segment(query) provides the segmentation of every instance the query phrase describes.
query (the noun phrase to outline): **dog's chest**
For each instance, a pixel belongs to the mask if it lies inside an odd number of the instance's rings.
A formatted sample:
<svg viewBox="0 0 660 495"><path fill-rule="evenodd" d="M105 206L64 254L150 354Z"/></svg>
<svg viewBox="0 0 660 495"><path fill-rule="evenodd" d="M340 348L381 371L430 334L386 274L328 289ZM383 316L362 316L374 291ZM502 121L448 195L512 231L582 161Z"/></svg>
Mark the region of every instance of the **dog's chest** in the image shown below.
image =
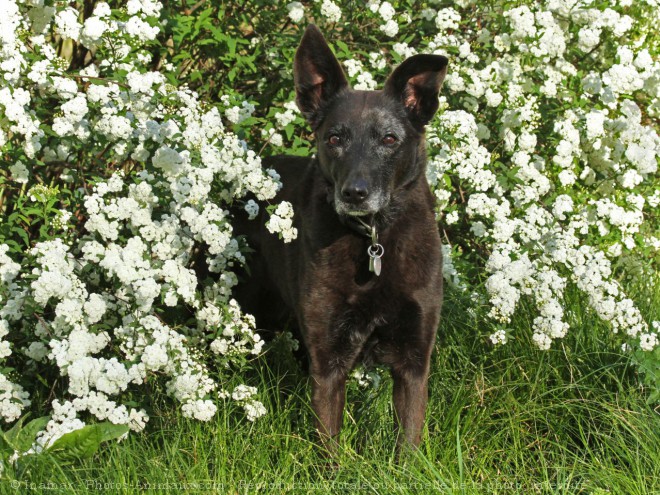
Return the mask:
<svg viewBox="0 0 660 495"><path fill-rule="evenodd" d="M402 338L420 312L419 294L434 289L439 271L439 246L432 241L426 250L422 245L430 243L422 237L421 241L404 237L399 238L393 237L382 240L385 251L382 257L382 269L379 277L369 270L368 240L352 235L347 235L326 246L316 250L305 268L301 295L303 326L312 334L307 336L313 341L323 341L335 350L333 354L354 362L358 355L375 357L375 361L383 362L383 356L398 338Z"/></svg>
<svg viewBox="0 0 660 495"><path fill-rule="evenodd" d="M304 267L307 289L317 287L321 290L328 290L343 296L349 304L371 305L383 298L388 299L414 292L420 288L432 284L437 277L440 260L440 242L435 224L425 225L422 221L419 229L395 229L379 239L380 245L375 250L370 239L352 234L343 235L324 245L310 249L311 255ZM378 255L381 273L375 273L373 263L374 253Z"/></svg>

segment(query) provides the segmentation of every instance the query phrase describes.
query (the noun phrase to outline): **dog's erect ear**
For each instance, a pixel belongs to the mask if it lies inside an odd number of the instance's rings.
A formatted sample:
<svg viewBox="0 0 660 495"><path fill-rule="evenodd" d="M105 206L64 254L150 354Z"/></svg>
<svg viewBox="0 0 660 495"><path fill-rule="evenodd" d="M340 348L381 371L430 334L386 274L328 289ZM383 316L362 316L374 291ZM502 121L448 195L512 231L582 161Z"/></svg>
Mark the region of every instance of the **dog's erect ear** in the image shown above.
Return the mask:
<svg viewBox="0 0 660 495"><path fill-rule="evenodd" d="M294 80L296 92L296 103L314 130L319 125L319 109L343 88L348 86L348 82L340 65L317 27L312 24L307 27L296 53L294 64Z"/></svg>
<svg viewBox="0 0 660 495"><path fill-rule="evenodd" d="M448 59L442 55L420 54L407 59L397 67L388 79L384 88L385 93L395 98L400 99L406 108L413 123L422 126L426 125L432 118L439 106L438 95L441 86L447 72Z"/></svg>

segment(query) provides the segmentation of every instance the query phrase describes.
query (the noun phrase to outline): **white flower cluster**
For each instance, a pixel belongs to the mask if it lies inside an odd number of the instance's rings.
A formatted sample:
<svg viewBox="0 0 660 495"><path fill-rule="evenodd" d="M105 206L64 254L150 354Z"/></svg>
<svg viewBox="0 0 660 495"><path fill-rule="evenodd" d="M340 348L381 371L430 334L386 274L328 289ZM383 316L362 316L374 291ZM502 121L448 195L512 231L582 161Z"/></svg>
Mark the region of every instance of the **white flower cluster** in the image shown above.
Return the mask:
<svg viewBox="0 0 660 495"><path fill-rule="evenodd" d="M512 42L521 53L529 53L538 58L545 61L557 57L562 57L566 49L566 40L564 31L559 21L551 11L542 9L533 11L527 6L521 6L504 12L504 17L509 19L511 30L511 35L503 35L501 41L505 46Z"/></svg>
<svg viewBox="0 0 660 495"><path fill-rule="evenodd" d="M356 59L351 59L344 61L344 62L349 78L355 78L356 83L352 86L357 90L375 90L377 84L370 72L366 71L361 61Z"/></svg>
<svg viewBox="0 0 660 495"><path fill-rule="evenodd" d="M444 278L451 286L460 290L465 290L466 286L461 282L459 271L455 268L452 257L452 247L444 243L442 246L443 263L442 268Z"/></svg>
<svg viewBox="0 0 660 495"><path fill-rule="evenodd" d="M244 121L252 115L255 109L253 105L245 101L242 102L240 107L235 105L230 107L225 110L225 116L230 122L234 124L238 124Z"/></svg>
<svg viewBox="0 0 660 495"><path fill-rule="evenodd" d="M264 342L255 331L255 322L252 316L241 313L240 308L235 300L231 299L224 307L219 307L208 301L204 308L197 312L197 316L200 328L211 329L217 329L218 337L211 342L210 348L215 354L228 357L251 354L256 355L261 352Z"/></svg>
<svg viewBox="0 0 660 495"><path fill-rule="evenodd" d="M71 402L60 403L58 399L52 401L52 410L51 419L44 430L38 434L36 441L36 451L40 451L51 446L55 441L65 434L78 430L84 427L85 423L76 417L76 412L75 408Z"/></svg>
<svg viewBox="0 0 660 495"><path fill-rule="evenodd" d="M506 344L507 340L507 335L505 330L501 329L490 335L490 339L493 345L504 344Z"/></svg>
<svg viewBox="0 0 660 495"><path fill-rule="evenodd" d="M287 4L288 14L291 20L296 23L300 22L304 17L304 7L301 2L294 1Z"/></svg>
<svg viewBox="0 0 660 495"><path fill-rule="evenodd" d="M457 29L461 20L460 14L453 8L449 7L450 8L444 8L438 11L435 20L435 24L439 31L441 32L452 29Z"/></svg>
<svg viewBox="0 0 660 495"><path fill-rule="evenodd" d="M652 352L660 343L660 321L652 321L652 331L645 333L640 334L640 348L645 351Z"/></svg>
<svg viewBox="0 0 660 495"><path fill-rule="evenodd" d="M293 207L290 202L282 201L277 207L270 217L266 225L267 228L270 233L278 233L284 242L290 242L297 238L297 229L293 225L293 216L294 214Z"/></svg>
<svg viewBox="0 0 660 495"><path fill-rule="evenodd" d="M20 272L21 266L10 258L7 254L8 246L0 244L0 364L12 353L10 343L4 339L9 334L11 321L19 318L23 299L22 294L7 298L7 294L15 294L19 287L14 281ZM10 422L19 418L24 407L30 406L29 393L25 391L21 385L11 382L6 375L0 373L0 415L5 421Z"/></svg>
<svg viewBox="0 0 660 495"><path fill-rule="evenodd" d="M365 389L370 388L376 390L380 385L384 375L382 370L378 368L372 368L368 369L362 366L360 366L351 373L350 377L356 381L359 387Z"/></svg>
<svg viewBox="0 0 660 495"><path fill-rule="evenodd" d="M379 26L379 29L387 36L391 38L395 37L399 31L399 25L394 18L396 11L390 2L386 1L381 3L377 1L371 1L368 6L373 12L377 12L384 23Z"/></svg>
<svg viewBox="0 0 660 495"><path fill-rule="evenodd" d="M266 128L262 129L262 137L274 146L282 146L284 139L281 133L284 130L293 128L292 124L300 113L295 101L290 101L283 104L284 110L279 107L274 115L275 125L268 123Z"/></svg>
<svg viewBox="0 0 660 495"><path fill-rule="evenodd" d="M321 7L321 14L328 19L329 22L333 22L335 23L340 21L342 14L341 8L335 3L331 0L323 0Z"/></svg>
<svg viewBox="0 0 660 495"><path fill-rule="evenodd" d="M11 382L5 375L0 374L0 414L5 422L12 422L20 417L24 408L30 405L29 394L19 384Z"/></svg>
<svg viewBox="0 0 660 495"><path fill-rule="evenodd" d="M262 403L254 398L257 392L257 388L245 385L238 385L231 394L225 391L221 392L221 397L230 397L235 401L242 405L246 413L247 419L252 422L268 413L267 410Z"/></svg>
<svg viewBox="0 0 660 495"><path fill-rule="evenodd" d="M496 175L486 167L490 164L491 156L487 149L481 145L478 136L479 130L475 118L470 114L461 110L444 112L439 119L442 133L438 133L433 130L429 131L428 141L430 146L439 151L428 163L427 176L431 184L439 184L439 180L447 171L451 170L458 174L459 178L466 181L477 191L488 191L496 185ZM440 188L436 188L436 195L440 201L441 206L446 205L447 193ZM448 142L443 139L443 133L447 133L453 137L452 141Z"/></svg>

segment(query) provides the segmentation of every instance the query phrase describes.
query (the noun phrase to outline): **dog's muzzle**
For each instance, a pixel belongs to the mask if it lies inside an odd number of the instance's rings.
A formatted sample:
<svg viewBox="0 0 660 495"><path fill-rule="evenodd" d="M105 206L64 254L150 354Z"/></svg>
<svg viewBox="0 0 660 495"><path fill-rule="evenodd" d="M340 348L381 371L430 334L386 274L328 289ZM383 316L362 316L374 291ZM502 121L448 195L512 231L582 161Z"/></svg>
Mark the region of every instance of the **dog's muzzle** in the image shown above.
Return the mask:
<svg viewBox="0 0 660 495"><path fill-rule="evenodd" d="M368 182L364 178L348 179L340 188L335 185L334 199L335 209L339 215L345 215L359 217L375 214L379 210L382 205L379 199L379 194L373 192Z"/></svg>
<svg viewBox="0 0 660 495"><path fill-rule="evenodd" d="M343 195L336 191L334 195L334 207L337 214L346 216L361 217L373 215L377 213L387 205L387 201L382 194L370 194L361 201L348 201L344 200Z"/></svg>

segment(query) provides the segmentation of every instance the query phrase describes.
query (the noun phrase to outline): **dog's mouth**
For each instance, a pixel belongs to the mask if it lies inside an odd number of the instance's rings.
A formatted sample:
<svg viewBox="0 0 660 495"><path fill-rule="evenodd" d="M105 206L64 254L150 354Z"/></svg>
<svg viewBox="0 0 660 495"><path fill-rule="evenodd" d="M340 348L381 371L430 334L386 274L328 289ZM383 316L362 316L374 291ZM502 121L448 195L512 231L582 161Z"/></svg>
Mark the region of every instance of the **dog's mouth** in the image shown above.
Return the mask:
<svg viewBox="0 0 660 495"><path fill-rule="evenodd" d="M345 213L347 216L359 217L374 215L372 214L374 213L368 210L350 210Z"/></svg>
<svg viewBox="0 0 660 495"><path fill-rule="evenodd" d="M334 203L334 207L337 214L341 216L360 217L372 216L378 213L384 205L380 204L380 202L370 201L364 204L356 205L336 200Z"/></svg>

